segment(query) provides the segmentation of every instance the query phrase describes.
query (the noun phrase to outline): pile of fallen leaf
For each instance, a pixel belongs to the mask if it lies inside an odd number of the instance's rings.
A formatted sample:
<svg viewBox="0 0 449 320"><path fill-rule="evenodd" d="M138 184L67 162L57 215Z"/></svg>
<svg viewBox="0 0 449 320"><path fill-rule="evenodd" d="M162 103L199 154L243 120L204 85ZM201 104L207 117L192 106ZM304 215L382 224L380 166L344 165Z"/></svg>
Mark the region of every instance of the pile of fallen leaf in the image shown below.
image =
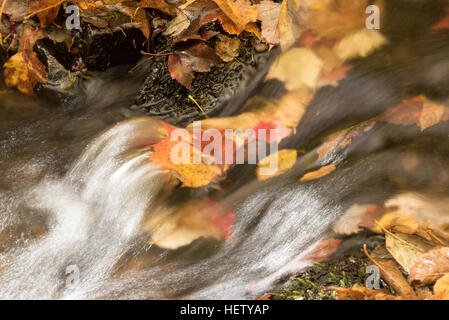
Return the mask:
<svg viewBox="0 0 449 320"><path fill-rule="evenodd" d="M237 57L241 41L239 36L245 33L256 36L255 46L260 50L280 44L285 48L294 43L294 25L287 6L288 0L278 4L272 0L251 1L247 0L186 0L182 1L146 0L137 1L131 0L28 0L22 1L2 0L0 15L5 17L0 23L1 28L0 43L6 52L17 52L3 65L6 85L11 88L15 86L23 93L31 95L37 84L47 82L48 78L44 66L33 51L33 44L40 39L47 38L66 45L68 53L77 54L77 49L74 45L73 32L55 23L56 19L67 6L72 4L79 7L82 22L100 29L114 30L117 26L106 15L111 12L116 21L118 13L130 20L126 23L140 29L146 39L145 47L151 51L152 38L161 35L170 38L171 48L170 52L141 52L151 58L155 56L168 56L168 68L172 78L190 90L195 72L208 72L216 64L230 61ZM215 21L219 21L223 31L209 28ZM208 45L214 37L214 47ZM300 1L292 1L297 8ZM83 76L89 71L83 69Z"/></svg>
<svg viewBox="0 0 449 320"><path fill-rule="evenodd" d="M370 253L364 248L367 258L378 268L381 278L394 290L395 296L384 289L372 289L359 285L355 285L351 288L337 287L330 287L326 290L335 290L338 294L336 299L373 299L377 300L420 299L426 300L437 299L449 299L449 233L447 199L438 200L413 193L405 193L394 197L387 201L384 206L354 205L346 213L334 226L334 231L341 234L351 234L366 228L385 236L385 243L380 245Z"/></svg>

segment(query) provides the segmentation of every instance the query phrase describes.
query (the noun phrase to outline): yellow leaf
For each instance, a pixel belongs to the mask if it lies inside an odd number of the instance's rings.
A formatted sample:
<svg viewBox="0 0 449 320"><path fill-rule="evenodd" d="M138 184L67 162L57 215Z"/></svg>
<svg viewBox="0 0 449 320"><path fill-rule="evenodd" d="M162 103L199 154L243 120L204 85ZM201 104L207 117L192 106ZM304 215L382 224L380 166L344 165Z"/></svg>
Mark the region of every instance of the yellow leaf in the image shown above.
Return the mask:
<svg viewBox="0 0 449 320"><path fill-rule="evenodd" d="M449 300L449 273L447 273L435 283L434 288L434 298L437 300Z"/></svg>
<svg viewBox="0 0 449 320"><path fill-rule="evenodd" d="M365 57L372 52L378 48L384 45L388 42L386 38L377 30L371 30L364 28L360 29L360 30L346 36L340 41L336 45L334 49L338 57L343 61L348 59L360 57Z"/></svg>
<svg viewBox="0 0 449 320"><path fill-rule="evenodd" d="M34 87L39 83L43 83L47 82L47 74L44 66L37 57L36 53L30 50L24 50L17 53L10 58L4 65L4 72L5 84L9 87L16 86L19 91L28 95L34 95Z"/></svg>
<svg viewBox="0 0 449 320"><path fill-rule="evenodd" d="M249 0L213 0L218 6L222 11L224 15L220 15L219 19L223 26L226 31L231 34L238 34L245 30L246 25L257 20L257 6L252 6Z"/></svg>
<svg viewBox="0 0 449 320"><path fill-rule="evenodd" d="M281 5L281 9L279 17L279 31L280 45L283 52L289 49L301 35L301 28L297 23L300 10L300 0L284 0Z"/></svg>
<svg viewBox="0 0 449 320"><path fill-rule="evenodd" d="M323 63L319 57L309 48L293 48L279 56L270 69L265 79L277 79L284 82L287 89L292 90L300 88L305 85L312 89L316 87L318 79Z"/></svg>
<svg viewBox="0 0 449 320"><path fill-rule="evenodd" d="M257 174L258 180L265 180L273 177L282 174L292 167L296 163L297 157L297 151L289 149L284 149L272 154L271 154L258 162ZM268 175L262 173L264 172L260 169L266 169L272 167L277 161L277 169L275 173Z"/></svg>
<svg viewBox="0 0 449 320"><path fill-rule="evenodd" d="M305 181L309 181L321 178L329 174L335 170L336 168L337 167L333 164L325 166L324 166L317 170L306 174L300 179L301 182Z"/></svg>
<svg viewBox="0 0 449 320"><path fill-rule="evenodd" d="M419 227L419 223L412 218L413 217L405 216L395 213L386 213L371 230L378 233L384 233L383 229L386 229L392 232L399 232L409 234L414 234L418 231Z"/></svg>

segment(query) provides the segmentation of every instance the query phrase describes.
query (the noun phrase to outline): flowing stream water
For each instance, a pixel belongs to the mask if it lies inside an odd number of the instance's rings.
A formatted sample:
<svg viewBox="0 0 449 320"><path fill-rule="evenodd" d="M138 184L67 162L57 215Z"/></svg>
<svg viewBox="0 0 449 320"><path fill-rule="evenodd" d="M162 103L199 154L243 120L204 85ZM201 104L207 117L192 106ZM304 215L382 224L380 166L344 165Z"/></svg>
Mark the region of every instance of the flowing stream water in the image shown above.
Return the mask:
<svg viewBox="0 0 449 320"><path fill-rule="evenodd" d="M145 212L163 186L166 173L148 162L148 151L139 151L141 147L151 139L153 119L142 117L123 120L130 115L122 110L131 104L135 88L132 80L125 84L118 70L104 74L95 76L85 83L82 102L57 105L13 94L2 99L4 113L0 121L0 167L2 179L0 186L0 224L4 234L11 234L14 240L5 247L0 255L0 299L11 299L176 298L252 298L266 290L278 276L289 270L281 270L309 245L322 237L338 211L338 204L320 200L323 190L288 186L267 187L253 192L236 205L236 220L231 237L222 243L202 239L189 246L173 251L160 249L148 244L148 236L139 225ZM141 256L146 263L144 268L122 268L116 267ZM78 281L74 284L68 283L74 267ZM120 123L106 131L102 131L115 123Z"/></svg>
<svg viewBox="0 0 449 320"><path fill-rule="evenodd" d="M225 192L224 199L233 206L236 218L231 236L222 242L201 238L187 246L174 250L164 250L148 243L149 234L140 227L146 211L164 188L167 173L148 162L149 151L143 148L154 135L155 120L128 109L133 103L141 80L124 76L126 69L118 68L92 77L83 83L75 101L54 103L9 92L0 97L0 299L6 299L187 298L222 299L254 298L279 284L279 280L301 267L302 258L319 241L329 235L331 225L351 204L381 202L398 190L423 188L437 183L447 195L443 178L449 175L447 163L447 123L428 131L424 138L415 139L419 130L379 127L369 139L354 144L363 150L342 169L316 182L297 184L298 170L303 170L314 160L311 154L304 155L298 162L290 177L282 177L266 183L243 180ZM312 133L325 130L325 123L346 123L350 114L358 121L397 103L401 98L396 84L408 79L411 72L432 69L417 64L403 65L387 70L375 70L376 56L371 62L358 67L339 88L324 89L315 99L296 136L297 141L311 140ZM393 180L399 170L396 165L406 150L422 161L408 182ZM444 51L435 50L425 55L434 67L447 65L446 56L436 57ZM244 166L236 173L248 172L253 169ZM345 155L334 155L337 161L344 161ZM327 112L319 112L319 105L325 105Z"/></svg>

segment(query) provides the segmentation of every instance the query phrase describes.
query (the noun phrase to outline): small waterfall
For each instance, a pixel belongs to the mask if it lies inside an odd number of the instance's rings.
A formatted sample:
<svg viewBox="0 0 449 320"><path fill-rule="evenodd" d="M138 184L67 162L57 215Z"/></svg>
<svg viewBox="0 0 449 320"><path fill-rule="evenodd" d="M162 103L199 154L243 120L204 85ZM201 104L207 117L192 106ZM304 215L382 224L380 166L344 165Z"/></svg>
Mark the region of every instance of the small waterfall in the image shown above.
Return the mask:
<svg viewBox="0 0 449 320"><path fill-rule="evenodd" d="M340 210L338 206L322 199L322 193L328 190L324 187L310 188L294 184L285 186L271 185L251 191L249 196L234 204L236 217L232 236L222 243L201 239L188 246L173 251L161 249L148 244L149 235L142 230L140 223L146 211L166 182L167 173L151 164L147 159L152 152L144 147L158 140L160 121L144 117L121 122L94 139L62 178L47 177L15 199L31 210L26 219L45 216L48 232L41 237L30 240L0 254L0 299L11 299L179 298L252 298L268 289L279 276L290 272L285 267L312 243L322 238ZM117 267L131 255L137 257L142 253L153 261L140 268L130 268L117 272ZM2 220L12 219L18 209L2 212ZM232 200L232 193L226 197Z"/></svg>
<svg viewBox="0 0 449 320"><path fill-rule="evenodd" d="M150 164L148 160L149 152L136 150L140 146L137 140L146 136L151 130L141 132L140 136L135 135L142 126L151 129L151 119L135 119L113 127L94 141L63 179L58 180L47 178L31 190L27 200L29 206L47 212L50 216L48 234L24 247L3 255L0 260L7 261L0 275L0 299L69 298L84 299L102 296L102 288L111 276L112 268L116 262L129 248L130 244L140 232L139 223L147 207L164 183L164 173ZM79 274L79 282L74 286L66 285L67 272L71 267Z"/></svg>

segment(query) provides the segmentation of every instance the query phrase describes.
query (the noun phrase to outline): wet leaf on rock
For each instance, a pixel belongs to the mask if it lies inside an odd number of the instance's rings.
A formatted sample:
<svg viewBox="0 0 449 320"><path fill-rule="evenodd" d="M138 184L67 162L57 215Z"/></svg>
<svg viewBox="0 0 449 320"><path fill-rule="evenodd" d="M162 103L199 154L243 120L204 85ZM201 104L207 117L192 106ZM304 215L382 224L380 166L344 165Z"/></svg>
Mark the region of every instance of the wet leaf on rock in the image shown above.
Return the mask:
<svg viewBox="0 0 449 320"><path fill-rule="evenodd" d="M214 50L202 42L198 42L184 50L176 52L170 55L168 61L168 66L171 77L187 88L191 90L191 84L194 77L193 72L208 72L212 66L223 61L217 55Z"/></svg>
<svg viewBox="0 0 449 320"><path fill-rule="evenodd" d="M37 84L47 82L47 74L44 66L33 51L29 50L23 50L12 56L4 65L4 72L5 84L9 87L15 86L22 92L28 95L34 95L34 89Z"/></svg>

